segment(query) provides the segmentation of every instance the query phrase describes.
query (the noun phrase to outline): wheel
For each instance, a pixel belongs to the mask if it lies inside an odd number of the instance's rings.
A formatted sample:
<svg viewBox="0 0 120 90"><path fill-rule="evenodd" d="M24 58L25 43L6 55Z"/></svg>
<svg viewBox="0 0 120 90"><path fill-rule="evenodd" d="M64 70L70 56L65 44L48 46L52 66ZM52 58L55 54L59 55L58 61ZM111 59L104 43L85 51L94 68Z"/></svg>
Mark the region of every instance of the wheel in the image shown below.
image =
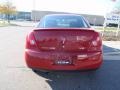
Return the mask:
<svg viewBox="0 0 120 90"><path fill-rule="evenodd" d="M44 70L32 69L33 72L37 73L41 73L48 74L50 72L45 70Z"/></svg>

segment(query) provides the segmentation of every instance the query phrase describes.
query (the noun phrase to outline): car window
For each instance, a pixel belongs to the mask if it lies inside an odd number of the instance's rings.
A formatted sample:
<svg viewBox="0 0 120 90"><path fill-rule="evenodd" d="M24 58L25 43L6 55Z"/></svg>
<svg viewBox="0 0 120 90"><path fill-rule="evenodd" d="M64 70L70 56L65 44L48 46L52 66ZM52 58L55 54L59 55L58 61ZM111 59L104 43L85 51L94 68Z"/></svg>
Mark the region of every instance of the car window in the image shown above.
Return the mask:
<svg viewBox="0 0 120 90"><path fill-rule="evenodd" d="M40 28L38 27L43 28L88 28L89 26L89 24L80 16L46 16L48 17L44 17L38 25L37 27Z"/></svg>

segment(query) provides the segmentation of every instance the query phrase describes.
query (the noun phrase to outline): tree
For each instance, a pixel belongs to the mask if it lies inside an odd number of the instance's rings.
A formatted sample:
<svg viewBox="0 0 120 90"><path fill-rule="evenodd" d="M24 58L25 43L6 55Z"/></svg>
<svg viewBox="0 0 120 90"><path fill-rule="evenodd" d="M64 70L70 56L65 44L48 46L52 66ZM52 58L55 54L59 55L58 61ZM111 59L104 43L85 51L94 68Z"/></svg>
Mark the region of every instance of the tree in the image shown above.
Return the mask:
<svg viewBox="0 0 120 90"><path fill-rule="evenodd" d="M5 15L8 21L9 24L10 22L10 16L11 14L15 14L16 12L16 7L11 4L13 3L9 2L5 2L4 4L0 5L0 13Z"/></svg>

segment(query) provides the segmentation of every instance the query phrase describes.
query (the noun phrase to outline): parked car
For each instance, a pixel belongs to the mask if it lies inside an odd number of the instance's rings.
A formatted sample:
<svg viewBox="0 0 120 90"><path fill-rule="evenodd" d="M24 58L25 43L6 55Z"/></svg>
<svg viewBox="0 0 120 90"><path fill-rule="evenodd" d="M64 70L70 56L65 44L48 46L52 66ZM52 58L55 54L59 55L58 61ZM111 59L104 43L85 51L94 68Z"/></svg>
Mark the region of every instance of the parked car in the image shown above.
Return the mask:
<svg viewBox="0 0 120 90"><path fill-rule="evenodd" d="M47 15L42 19L41 20L38 25L33 31L28 34L26 40L26 44L25 57L26 63L29 68L41 70L83 70L96 69L100 67L102 63L103 59L102 46L102 42L100 34L90 27L90 26L87 20L83 17L79 15L67 14L49 14L51 15Z"/></svg>

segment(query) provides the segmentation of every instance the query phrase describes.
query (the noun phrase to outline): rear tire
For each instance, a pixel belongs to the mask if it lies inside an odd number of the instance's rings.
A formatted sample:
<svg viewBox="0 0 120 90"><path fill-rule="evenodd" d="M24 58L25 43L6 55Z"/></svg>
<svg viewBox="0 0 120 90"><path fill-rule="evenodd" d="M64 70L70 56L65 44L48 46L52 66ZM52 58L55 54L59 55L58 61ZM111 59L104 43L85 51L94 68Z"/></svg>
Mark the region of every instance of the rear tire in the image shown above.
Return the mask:
<svg viewBox="0 0 120 90"><path fill-rule="evenodd" d="M99 70L100 67L96 67L98 68L90 69L90 71L95 71Z"/></svg>
<svg viewBox="0 0 120 90"><path fill-rule="evenodd" d="M50 72L48 71L35 69L32 69L33 72L37 73L41 73L48 74Z"/></svg>

